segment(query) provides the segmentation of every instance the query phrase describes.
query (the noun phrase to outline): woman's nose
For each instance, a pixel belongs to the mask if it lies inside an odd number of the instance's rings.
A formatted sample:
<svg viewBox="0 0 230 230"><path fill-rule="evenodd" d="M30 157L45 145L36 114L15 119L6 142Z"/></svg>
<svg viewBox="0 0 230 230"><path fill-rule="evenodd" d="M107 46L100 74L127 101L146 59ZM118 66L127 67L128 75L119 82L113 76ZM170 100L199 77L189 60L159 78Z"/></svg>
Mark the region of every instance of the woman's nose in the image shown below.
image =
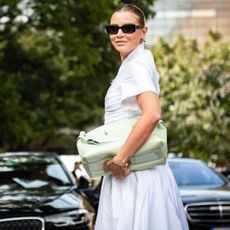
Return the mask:
<svg viewBox="0 0 230 230"><path fill-rule="evenodd" d="M117 36L125 35L124 34L124 33L120 27L118 30Z"/></svg>

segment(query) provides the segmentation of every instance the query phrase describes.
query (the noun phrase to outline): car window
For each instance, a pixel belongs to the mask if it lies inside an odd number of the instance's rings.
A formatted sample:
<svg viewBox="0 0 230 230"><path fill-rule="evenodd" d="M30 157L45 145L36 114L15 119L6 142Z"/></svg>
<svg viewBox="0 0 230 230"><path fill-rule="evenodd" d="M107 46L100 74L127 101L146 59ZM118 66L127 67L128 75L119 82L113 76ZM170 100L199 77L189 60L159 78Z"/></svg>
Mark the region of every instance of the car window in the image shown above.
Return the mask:
<svg viewBox="0 0 230 230"><path fill-rule="evenodd" d="M217 187L223 185L225 182L222 178L205 164L201 162L169 162L169 165L172 171L177 182L178 186L192 186L211 187Z"/></svg>
<svg viewBox="0 0 230 230"><path fill-rule="evenodd" d="M71 181L62 167L55 157L37 156L6 156L4 157L0 157L0 188L13 188L17 185L23 188L36 188L45 186L49 185L60 186L70 185Z"/></svg>
<svg viewBox="0 0 230 230"><path fill-rule="evenodd" d="M62 183L67 184L69 183L69 179L66 174L62 168L60 164L56 163L54 164L47 165L46 171L49 176L58 180L62 181Z"/></svg>

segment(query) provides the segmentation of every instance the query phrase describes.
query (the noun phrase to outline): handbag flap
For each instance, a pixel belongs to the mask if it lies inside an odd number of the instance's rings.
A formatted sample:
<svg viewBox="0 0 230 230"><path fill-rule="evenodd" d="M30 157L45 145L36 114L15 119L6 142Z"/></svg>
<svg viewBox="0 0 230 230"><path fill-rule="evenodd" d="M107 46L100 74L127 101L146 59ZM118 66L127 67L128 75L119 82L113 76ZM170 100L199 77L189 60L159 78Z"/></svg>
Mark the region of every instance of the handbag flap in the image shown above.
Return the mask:
<svg viewBox="0 0 230 230"><path fill-rule="evenodd" d="M82 135L83 133L79 135L78 139L82 139L82 141L87 141L90 145L90 143L93 144L110 142L119 141L117 140L123 139L128 136L128 135L131 131L134 125L135 125L136 119L127 119L100 126L99 127L92 130L87 133L84 133L84 135Z"/></svg>
<svg viewBox="0 0 230 230"><path fill-rule="evenodd" d="M80 136L79 134L78 139L85 143L91 144L95 144L114 142L121 140L125 140L128 136L135 124L138 118L134 118L130 119L125 119L114 122L100 126L86 133L84 131L80 132ZM162 126L163 122L164 121L160 120L157 125L158 127L155 128L155 131L161 129L161 128L166 129L164 128L166 127Z"/></svg>

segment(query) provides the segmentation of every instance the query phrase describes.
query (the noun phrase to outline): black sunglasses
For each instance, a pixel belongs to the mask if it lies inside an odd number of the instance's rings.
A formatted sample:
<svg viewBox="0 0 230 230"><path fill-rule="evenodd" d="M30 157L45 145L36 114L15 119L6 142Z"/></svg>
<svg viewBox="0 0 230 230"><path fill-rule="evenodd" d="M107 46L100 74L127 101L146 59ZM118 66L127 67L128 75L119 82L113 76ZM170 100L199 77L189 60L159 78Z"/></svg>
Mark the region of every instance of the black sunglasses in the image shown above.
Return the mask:
<svg viewBox="0 0 230 230"><path fill-rule="evenodd" d="M107 33L111 35L112 34L117 34L119 30L120 29L121 29L123 33L130 34L135 32L137 28L138 29L143 28L143 26L132 24L125 24L119 27L118 25L109 25L105 27Z"/></svg>

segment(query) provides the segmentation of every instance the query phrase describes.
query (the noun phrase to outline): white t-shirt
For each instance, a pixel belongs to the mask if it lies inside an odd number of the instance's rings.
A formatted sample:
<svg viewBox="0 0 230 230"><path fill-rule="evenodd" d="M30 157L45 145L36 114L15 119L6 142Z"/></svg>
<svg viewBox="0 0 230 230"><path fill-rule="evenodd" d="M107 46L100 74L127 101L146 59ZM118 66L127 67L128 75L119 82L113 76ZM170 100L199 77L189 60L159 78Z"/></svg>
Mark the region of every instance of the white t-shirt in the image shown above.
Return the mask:
<svg viewBox="0 0 230 230"><path fill-rule="evenodd" d="M136 96L144 92L149 91L153 92L159 95L160 91L159 86L159 75L156 69L153 57L150 51L145 49L143 44L140 44L136 49L129 54L120 67L117 75L113 81L107 92L105 99L105 113L104 122L107 123L126 118L129 118L140 115L141 111L138 104L137 105Z"/></svg>

